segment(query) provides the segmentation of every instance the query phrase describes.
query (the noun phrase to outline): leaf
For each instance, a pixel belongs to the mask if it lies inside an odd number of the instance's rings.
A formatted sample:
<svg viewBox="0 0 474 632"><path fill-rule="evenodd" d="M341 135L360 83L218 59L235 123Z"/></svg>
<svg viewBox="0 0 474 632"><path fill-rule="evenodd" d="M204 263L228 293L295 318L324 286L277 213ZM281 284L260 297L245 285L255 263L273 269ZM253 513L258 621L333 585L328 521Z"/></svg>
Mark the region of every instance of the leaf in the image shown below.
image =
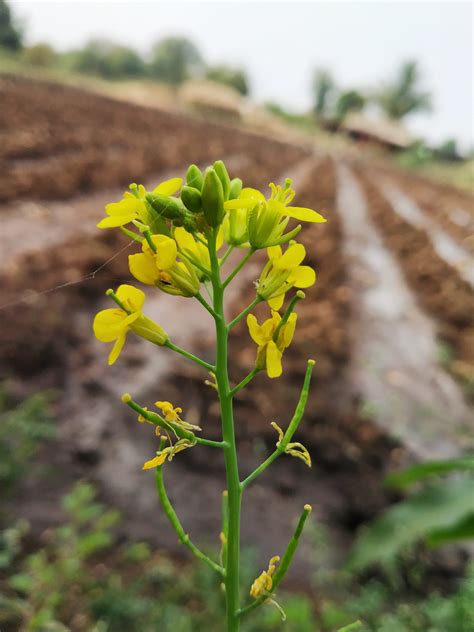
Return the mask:
<svg viewBox="0 0 474 632"><path fill-rule="evenodd" d="M391 487L402 488L408 487L414 483L434 475L445 474L457 471L466 471L474 470L474 456L469 456L471 455L453 459L427 462L415 465L400 472L391 474L385 479L385 483Z"/></svg>
<svg viewBox="0 0 474 632"><path fill-rule="evenodd" d="M357 630L361 628L363 624L360 620L357 621L352 623L339 629L337 632L351 632L355 630Z"/></svg>
<svg viewBox="0 0 474 632"><path fill-rule="evenodd" d="M348 560L348 566L352 569L361 569L375 562L384 562L392 559L403 548L429 536L433 531L452 528L474 512L474 480L471 476L459 479L442 481L427 488L390 508L363 531L356 541Z"/></svg>
<svg viewBox="0 0 474 632"><path fill-rule="evenodd" d="M437 529L431 532L427 539L428 546L436 547L444 544L462 540L474 539L474 512L453 526L443 529Z"/></svg>

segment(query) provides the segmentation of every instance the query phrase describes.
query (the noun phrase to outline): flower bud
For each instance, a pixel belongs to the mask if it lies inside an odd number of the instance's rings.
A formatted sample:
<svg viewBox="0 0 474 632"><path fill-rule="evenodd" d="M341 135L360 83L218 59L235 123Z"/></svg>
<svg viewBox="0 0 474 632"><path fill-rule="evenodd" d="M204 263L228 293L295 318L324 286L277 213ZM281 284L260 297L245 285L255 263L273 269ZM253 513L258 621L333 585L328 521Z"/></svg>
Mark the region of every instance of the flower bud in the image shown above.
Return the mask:
<svg viewBox="0 0 474 632"><path fill-rule="evenodd" d="M161 346L165 345L169 338L167 332L159 325L149 318L141 314L130 326L130 329L139 336Z"/></svg>
<svg viewBox="0 0 474 632"><path fill-rule="evenodd" d="M188 169L186 175L186 182L187 186L192 187L201 191L203 186L204 178L202 173L200 169L195 164L191 164Z"/></svg>
<svg viewBox="0 0 474 632"><path fill-rule="evenodd" d="M205 218L209 226L214 227L218 226L221 223L225 213L224 208L224 193L222 184L216 172L213 168L208 168L205 173L202 194L202 205Z"/></svg>
<svg viewBox="0 0 474 632"><path fill-rule="evenodd" d="M230 184L229 199L235 199L239 197L241 191L243 186L243 181L239 178L236 178L232 179Z"/></svg>
<svg viewBox="0 0 474 632"><path fill-rule="evenodd" d="M231 183L229 175L224 163L222 160L219 160L214 163L213 167L219 178L221 182L223 188L224 200L227 200L229 197L230 187Z"/></svg>
<svg viewBox="0 0 474 632"><path fill-rule="evenodd" d="M199 213L202 207L201 200L201 191L196 188L189 186L183 186L181 193L181 200L188 210L194 213Z"/></svg>
<svg viewBox="0 0 474 632"><path fill-rule="evenodd" d="M184 208L178 199L171 197L158 194L149 193L146 197L147 201L156 213L160 216L171 220L182 218L184 212Z"/></svg>

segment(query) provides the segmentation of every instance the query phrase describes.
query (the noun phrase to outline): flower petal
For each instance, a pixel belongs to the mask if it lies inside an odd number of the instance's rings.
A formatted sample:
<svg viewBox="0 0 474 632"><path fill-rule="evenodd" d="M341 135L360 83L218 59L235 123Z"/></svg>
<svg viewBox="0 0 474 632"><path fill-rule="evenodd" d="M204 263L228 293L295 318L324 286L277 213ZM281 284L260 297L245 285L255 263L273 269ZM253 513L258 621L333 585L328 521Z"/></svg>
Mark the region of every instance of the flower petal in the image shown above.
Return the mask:
<svg viewBox="0 0 474 632"><path fill-rule="evenodd" d="M166 196L170 196L177 192L181 187L183 182L182 178L173 178L159 184L153 191L154 193Z"/></svg>
<svg viewBox="0 0 474 632"><path fill-rule="evenodd" d="M276 378L282 375L282 365L281 361L282 357L282 354L275 343L271 340L267 345L266 358L266 368L268 377L272 378Z"/></svg>
<svg viewBox="0 0 474 632"><path fill-rule="evenodd" d="M157 267L162 270L166 270L172 267L176 261L177 253L177 245L174 239L172 239L163 235L157 235L161 238L158 240L153 239L157 247L157 250L155 256Z"/></svg>
<svg viewBox="0 0 474 632"><path fill-rule="evenodd" d="M283 293L278 296L270 299L267 302L269 306L272 310L280 310L284 302L285 297L285 293Z"/></svg>
<svg viewBox="0 0 474 632"><path fill-rule="evenodd" d="M102 342L110 342L116 340L123 330L125 328L124 321L127 315L124 311L118 308L113 308L99 311L95 317L93 323L93 331L96 338Z"/></svg>
<svg viewBox="0 0 474 632"><path fill-rule="evenodd" d="M139 281L147 285L154 285L159 277L159 272L156 266L154 258L150 255L140 254L129 255L128 260L130 273Z"/></svg>
<svg viewBox="0 0 474 632"><path fill-rule="evenodd" d="M302 221L314 223L323 223L327 221L322 215L315 211L309 208L301 207L290 206L285 208L284 214L289 217Z"/></svg>
<svg viewBox="0 0 474 632"><path fill-rule="evenodd" d="M105 218L100 221L97 225L98 228L110 228L122 226L130 222L136 218L136 213L130 213L126 214L123 214L111 216Z"/></svg>
<svg viewBox="0 0 474 632"><path fill-rule="evenodd" d="M108 362L109 365L113 365L119 356L122 350L125 343L126 337L126 331L117 338L113 347L109 355Z"/></svg>
<svg viewBox="0 0 474 632"><path fill-rule="evenodd" d="M267 338L262 335L262 327L258 323L257 318L252 314L247 315L247 324L250 335L254 342L258 345L263 345L267 343Z"/></svg>
<svg viewBox="0 0 474 632"><path fill-rule="evenodd" d="M145 462L142 468L144 470L151 469L159 466L163 464L165 461L167 457L167 453L163 451L152 459Z"/></svg>
<svg viewBox="0 0 474 632"><path fill-rule="evenodd" d="M298 243L293 243L295 244L290 245L280 259L274 260L274 266L280 269L286 269L290 270L300 265L306 255L306 251L303 245Z"/></svg>
<svg viewBox="0 0 474 632"><path fill-rule="evenodd" d="M311 286L315 284L316 278L316 274L313 268L309 266L299 266L290 273L288 278L288 282L292 284L298 288L306 288Z"/></svg>
<svg viewBox="0 0 474 632"><path fill-rule="evenodd" d="M141 290L130 285L126 284L121 284L116 292L117 298L127 307L133 311L138 311L142 308L145 301L145 293Z"/></svg>

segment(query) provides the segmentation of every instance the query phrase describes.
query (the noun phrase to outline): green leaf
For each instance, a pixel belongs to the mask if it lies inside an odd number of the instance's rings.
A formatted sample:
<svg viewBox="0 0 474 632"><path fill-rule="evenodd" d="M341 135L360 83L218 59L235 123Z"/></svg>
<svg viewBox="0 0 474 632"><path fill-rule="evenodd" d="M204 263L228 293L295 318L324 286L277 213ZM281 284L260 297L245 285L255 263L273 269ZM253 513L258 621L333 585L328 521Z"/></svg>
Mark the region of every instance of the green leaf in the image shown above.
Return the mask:
<svg viewBox="0 0 474 632"><path fill-rule="evenodd" d="M352 632L352 631L360 629L363 625L361 621L360 622L359 620L355 622L343 627L344 628L340 628L337 632Z"/></svg>
<svg viewBox="0 0 474 632"><path fill-rule="evenodd" d="M469 471L474 470L474 456L469 455L459 458L446 460L434 461L418 464L396 473L391 474L385 479L385 483L391 487L402 488L408 487L414 483L424 479L435 475L446 474L456 471Z"/></svg>
<svg viewBox="0 0 474 632"><path fill-rule="evenodd" d="M390 508L363 531L356 541L349 558L348 565L350 569L361 569L373 563L390 561L402 549L430 535L433 531L452 528L474 512L474 480L471 476L458 479L443 481L429 487Z"/></svg>
<svg viewBox="0 0 474 632"><path fill-rule="evenodd" d="M453 526L442 529L437 529L431 532L427 539L428 546L436 547L448 543L464 540L474 539L474 513L463 519Z"/></svg>

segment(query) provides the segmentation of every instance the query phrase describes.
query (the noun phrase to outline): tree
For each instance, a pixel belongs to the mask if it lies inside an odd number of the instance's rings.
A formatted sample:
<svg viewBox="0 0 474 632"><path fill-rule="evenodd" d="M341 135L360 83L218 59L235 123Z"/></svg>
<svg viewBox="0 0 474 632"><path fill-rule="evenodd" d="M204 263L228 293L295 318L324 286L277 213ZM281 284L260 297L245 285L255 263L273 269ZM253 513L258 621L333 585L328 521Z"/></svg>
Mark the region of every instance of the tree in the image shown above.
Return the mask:
<svg viewBox="0 0 474 632"><path fill-rule="evenodd" d="M211 80L231 87L237 90L242 95L248 95L249 91L249 86L246 74L242 69L233 68L225 65L218 66L209 68L206 73L206 77Z"/></svg>
<svg viewBox="0 0 474 632"><path fill-rule="evenodd" d="M420 80L420 75L417 62L413 61L407 61L402 64L393 82L382 89L376 97L376 100L385 113L391 118L399 120L412 113L431 109L431 95L427 92L420 91L417 85Z"/></svg>
<svg viewBox="0 0 474 632"><path fill-rule="evenodd" d="M22 47L22 35L19 29L15 24L11 14L11 10L5 0L0 0L0 48L4 48L13 51L19 51Z"/></svg>
<svg viewBox="0 0 474 632"><path fill-rule="evenodd" d="M328 113L329 102L335 91L335 83L331 74L326 69L319 69L315 71L313 82L314 104L314 111L318 117L325 118Z"/></svg>
<svg viewBox="0 0 474 632"><path fill-rule="evenodd" d="M22 52L22 59L29 64L40 67L49 67L53 65L56 59L56 54L53 48L48 43L39 43L32 46L24 48Z"/></svg>
<svg viewBox="0 0 474 632"><path fill-rule="evenodd" d="M73 53L70 60L70 64L74 70L81 72L98 75L108 79L115 79L138 76L143 76L147 70L144 62L137 52L130 48L116 44L107 40L100 39L96 39L88 42L84 48Z"/></svg>
<svg viewBox="0 0 474 632"><path fill-rule="evenodd" d="M201 54L196 46L188 39L181 37L169 37L160 41L154 46L150 63L150 72L153 77L157 79L174 85L178 85L196 73L202 71L204 65Z"/></svg>
<svg viewBox="0 0 474 632"><path fill-rule="evenodd" d="M366 102L366 97L356 90L352 89L341 92L338 97L336 104L336 118L341 122L350 111L358 111L362 109Z"/></svg>

